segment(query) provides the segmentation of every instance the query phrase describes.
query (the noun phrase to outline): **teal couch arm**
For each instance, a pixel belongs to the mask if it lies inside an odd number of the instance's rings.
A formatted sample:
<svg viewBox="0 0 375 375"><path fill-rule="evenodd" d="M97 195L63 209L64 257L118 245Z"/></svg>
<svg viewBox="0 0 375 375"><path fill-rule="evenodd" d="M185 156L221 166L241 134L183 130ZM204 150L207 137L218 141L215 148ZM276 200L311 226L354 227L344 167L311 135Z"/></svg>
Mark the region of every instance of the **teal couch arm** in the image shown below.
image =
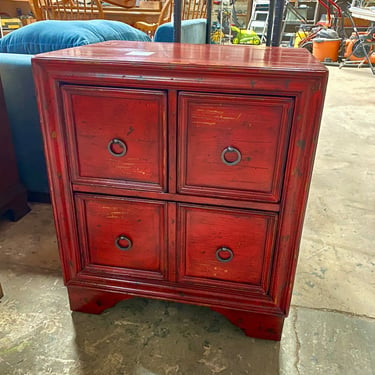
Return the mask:
<svg viewBox="0 0 375 375"><path fill-rule="evenodd" d="M31 61L32 55L3 53L0 53L0 73L12 135L16 156L18 169L21 181L29 192L34 193L49 193L49 190L43 144L35 93L34 82L31 67Z"/></svg>
<svg viewBox="0 0 375 375"><path fill-rule="evenodd" d="M200 44L205 44L206 40L206 19L195 19L191 20L183 20L181 23L181 43ZM174 42L174 27L173 22L169 22L159 26L155 33L154 40L156 42Z"/></svg>

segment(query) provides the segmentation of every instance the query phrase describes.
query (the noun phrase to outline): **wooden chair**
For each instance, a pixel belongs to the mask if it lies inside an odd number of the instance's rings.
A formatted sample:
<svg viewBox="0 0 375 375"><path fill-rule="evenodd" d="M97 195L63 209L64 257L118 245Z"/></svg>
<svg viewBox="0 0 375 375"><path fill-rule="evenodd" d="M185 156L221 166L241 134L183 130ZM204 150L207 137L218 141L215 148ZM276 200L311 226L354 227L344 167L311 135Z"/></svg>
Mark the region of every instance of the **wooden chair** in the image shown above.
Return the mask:
<svg viewBox="0 0 375 375"><path fill-rule="evenodd" d="M155 23L148 23L141 21L136 22L133 26L146 33L151 37L153 37L158 26L171 21L172 12L173 4L173 0L166 0L160 12L160 14L157 22Z"/></svg>
<svg viewBox="0 0 375 375"><path fill-rule="evenodd" d="M104 17L101 1L99 0L29 0L31 4L32 9L37 20L78 20L99 19L103 19Z"/></svg>
<svg viewBox="0 0 375 375"><path fill-rule="evenodd" d="M213 1L211 0L182 0L182 19L193 19L206 18L207 10L207 1Z"/></svg>
<svg viewBox="0 0 375 375"><path fill-rule="evenodd" d="M123 8L131 8L136 6L136 0L104 0L104 2L109 4Z"/></svg>

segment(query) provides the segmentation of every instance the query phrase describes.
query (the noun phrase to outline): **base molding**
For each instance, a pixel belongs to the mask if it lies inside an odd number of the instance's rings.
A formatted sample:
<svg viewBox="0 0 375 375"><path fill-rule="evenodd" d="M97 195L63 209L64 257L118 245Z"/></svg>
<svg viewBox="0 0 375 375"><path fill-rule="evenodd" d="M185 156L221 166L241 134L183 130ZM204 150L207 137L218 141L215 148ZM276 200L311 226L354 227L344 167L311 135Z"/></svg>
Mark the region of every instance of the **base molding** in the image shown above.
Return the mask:
<svg viewBox="0 0 375 375"><path fill-rule="evenodd" d="M67 286L69 298L70 306L72 311L82 312L86 313L99 314L105 310L114 306L119 302L134 297L123 293L111 292L107 291L103 291L99 289L94 289L85 287L77 286Z"/></svg>
<svg viewBox="0 0 375 375"><path fill-rule="evenodd" d="M248 336L256 338L271 340L280 341L285 317L281 316L276 316L243 311L217 308L210 308L213 310L225 316L230 322L238 327Z"/></svg>
<svg viewBox="0 0 375 375"><path fill-rule="evenodd" d="M237 326L248 336L256 338L279 341L281 337L284 320L284 316L279 316L264 314L243 311L224 308L210 307L212 310L221 314L225 317L233 324ZM71 310L73 311L96 314L100 314L105 310L112 307L121 301L129 299L135 296L129 294L102 290L84 286L67 285Z"/></svg>

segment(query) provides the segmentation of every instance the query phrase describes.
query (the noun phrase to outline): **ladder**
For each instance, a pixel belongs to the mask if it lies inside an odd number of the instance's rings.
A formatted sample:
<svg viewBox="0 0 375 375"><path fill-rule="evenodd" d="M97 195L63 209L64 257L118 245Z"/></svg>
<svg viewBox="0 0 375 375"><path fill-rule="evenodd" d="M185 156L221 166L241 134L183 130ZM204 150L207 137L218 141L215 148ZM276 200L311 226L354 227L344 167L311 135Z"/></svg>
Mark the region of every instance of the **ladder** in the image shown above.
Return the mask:
<svg viewBox="0 0 375 375"><path fill-rule="evenodd" d="M260 39L262 44L266 42L266 37L269 14L269 0L254 0L253 3L251 17L246 30L252 30L256 32Z"/></svg>
<svg viewBox="0 0 375 375"><path fill-rule="evenodd" d="M293 42L296 33L301 24L304 28L310 27L316 24L317 20L319 6L317 0L293 0L295 1L286 0L284 9L282 27L280 35L280 46L291 46Z"/></svg>

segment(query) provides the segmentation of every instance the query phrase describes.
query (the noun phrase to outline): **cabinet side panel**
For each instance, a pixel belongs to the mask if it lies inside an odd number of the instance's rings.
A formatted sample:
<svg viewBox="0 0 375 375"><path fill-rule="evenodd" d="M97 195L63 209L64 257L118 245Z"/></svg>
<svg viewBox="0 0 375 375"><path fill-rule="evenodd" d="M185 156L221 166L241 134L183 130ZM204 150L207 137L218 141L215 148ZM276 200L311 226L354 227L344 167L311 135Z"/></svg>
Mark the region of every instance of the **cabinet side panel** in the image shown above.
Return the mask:
<svg viewBox="0 0 375 375"><path fill-rule="evenodd" d="M65 283L74 278L81 269L79 253L79 248L73 197L71 189L71 183L66 156L66 140L64 134L64 118L62 101L59 82L52 78L48 70L40 64L32 60L32 65L35 81L38 109L39 109L47 168L51 198L60 256L62 264L64 279Z"/></svg>
<svg viewBox="0 0 375 375"><path fill-rule="evenodd" d="M271 284L271 295L279 307L287 314L289 309L297 262L305 212L313 167L319 132L328 75L304 80L303 90L296 95L295 113L293 122L288 155L288 159L284 182L277 242L275 266Z"/></svg>

